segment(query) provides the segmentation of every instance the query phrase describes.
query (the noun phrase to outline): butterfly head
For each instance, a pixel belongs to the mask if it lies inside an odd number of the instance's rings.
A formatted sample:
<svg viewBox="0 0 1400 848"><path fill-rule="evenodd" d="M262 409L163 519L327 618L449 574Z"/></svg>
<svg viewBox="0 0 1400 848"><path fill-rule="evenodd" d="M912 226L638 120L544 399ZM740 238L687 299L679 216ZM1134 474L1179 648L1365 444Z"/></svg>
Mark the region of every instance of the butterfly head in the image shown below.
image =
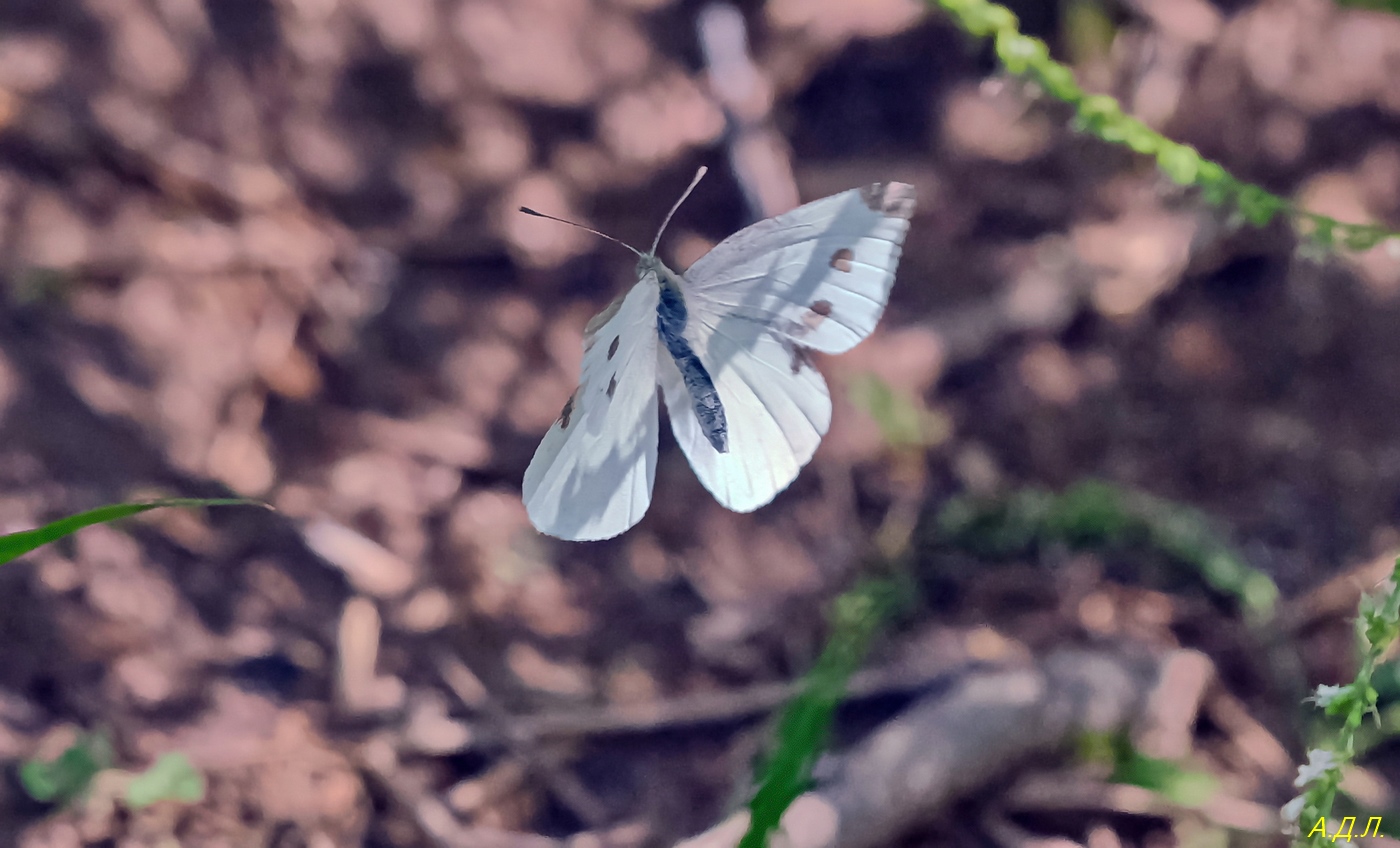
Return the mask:
<svg viewBox="0 0 1400 848"><path fill-rule="evenodd" d="M637 265L637 280L645 280L650 275L654 275L657 284L663 289L670 289L679 294L682 289L680 276L667 267L660 259L653 254L642 254Z"/></svg>

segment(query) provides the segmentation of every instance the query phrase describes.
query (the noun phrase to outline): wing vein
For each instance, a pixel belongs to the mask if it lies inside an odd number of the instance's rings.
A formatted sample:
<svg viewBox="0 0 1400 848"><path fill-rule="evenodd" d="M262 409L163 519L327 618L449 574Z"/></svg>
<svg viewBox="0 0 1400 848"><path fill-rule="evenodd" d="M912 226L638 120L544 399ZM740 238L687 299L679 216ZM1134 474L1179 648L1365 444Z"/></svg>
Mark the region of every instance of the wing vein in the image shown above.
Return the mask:
<svg viewBox="0 0 1400 848"><path fill-rule="evenodd" d="M772 414L772 410L767 401L762 398L755 387L741 374L735 368L735 373L750 391L758 402L766 410L774 420L778 421L777 416ZM754 356L750 358L759 362L765 367L784 378L791 379L795 375L778 367L763 357ZM722 336L738 349L742 349L740 343L732 336L715 325L707 321L701 321L713 334ZM814 432L820 433L820 429L805 408L801 404L793 403ZM788 442L790 447L795 445L793 439L784 431L783 436ZM779 431L783 430L780 424Z"/></svg>

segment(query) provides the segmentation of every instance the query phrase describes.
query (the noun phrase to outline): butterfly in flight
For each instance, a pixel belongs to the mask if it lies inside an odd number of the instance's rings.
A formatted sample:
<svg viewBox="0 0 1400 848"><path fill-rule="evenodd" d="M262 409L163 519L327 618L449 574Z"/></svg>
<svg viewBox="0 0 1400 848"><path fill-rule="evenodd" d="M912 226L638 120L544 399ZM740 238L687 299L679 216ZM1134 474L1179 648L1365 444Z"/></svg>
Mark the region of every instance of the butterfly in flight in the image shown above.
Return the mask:
<svg viewBox="0 0 1400 848"><path fill-rule="evenodd" d="M637 524L651 503L658 448L658 390L665 400L675 438L703 485L729 510L748 513L768 503L795 479L829 428L832 408L827 385L812 363L811 351L837 355L848 350L872 333L886 305L915 203L913 186L897 182L877 183L829 196L752 225L723 240L682 274L674 273L655 256L662 230L704 173L703 167L663 222L650 251L638 254L637 283L587 323L580 383L541 442L523 477L522 496L532 523L540 532L571 541L611 539Z"/></svg>

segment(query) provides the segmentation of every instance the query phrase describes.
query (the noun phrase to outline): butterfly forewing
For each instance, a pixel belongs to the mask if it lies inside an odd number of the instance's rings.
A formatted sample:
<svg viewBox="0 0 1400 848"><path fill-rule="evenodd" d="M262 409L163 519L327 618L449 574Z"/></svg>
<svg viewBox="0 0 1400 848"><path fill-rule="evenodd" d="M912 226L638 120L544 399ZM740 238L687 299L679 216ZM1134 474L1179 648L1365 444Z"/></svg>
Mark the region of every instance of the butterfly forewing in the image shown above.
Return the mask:
<svg viewBox="0 0 1400 848"><path fill-rule="evenodd" d="M848 350L872 332L884 310L915 204L913 186L901 183L882 183L842 192L757 223L725 239L684 273L686 297L692 311L703 311L713 316L730 316L762 323L806 348L834 354Z"/></svg>
<svg viewBox="0 0 1400 848"><path fill-rule="evenodd" d="M522 493L531 521L541 531L560 538L579 541L611 538L638 523L650 504L656 466L658 429L656 309L660 292L654 277L643 278L623 297L590 322L579 385L544 438L525 473Z"/></svg>

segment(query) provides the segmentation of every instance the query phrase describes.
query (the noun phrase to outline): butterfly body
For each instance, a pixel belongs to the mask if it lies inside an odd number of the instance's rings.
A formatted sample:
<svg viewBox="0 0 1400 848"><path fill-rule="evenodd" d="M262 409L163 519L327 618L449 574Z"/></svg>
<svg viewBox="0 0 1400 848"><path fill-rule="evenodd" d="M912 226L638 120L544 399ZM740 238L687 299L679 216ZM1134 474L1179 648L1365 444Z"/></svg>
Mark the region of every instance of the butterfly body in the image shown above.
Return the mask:
<svg viewBox="0 0 1400 848"><path fill-rule="evenodd" d="M652 255L644 255L638 265L639 285L647 285L649 278L654 278L659 288L659 299L657 307L657 331L660 342L671 357L680 374L692 401L693 408L707 439L717 452L724 453L728 450L727 425L721 400L712 379L699 356L695 353L685 335L688 315L680 278Z"/></svg>
<svg viewBox="0 0 1400 848"><path fill-rule="evenodd" d="M830 424L831 404L827 386L813 364L812 352L843 353L872 332L884 308L915 203L911 185L883 182L828 197L754 224L723 241L680 276L650 253L640 255L636 284L588 323L580 384L541 443L525 475L522 492L532 522L543 532L570 540L596 540L618 535L640 520L651 500L657 451L658 395L665 398L675 438L704 486L726 507L743 513L763 506L792 482L814 453Z"/></svg>

